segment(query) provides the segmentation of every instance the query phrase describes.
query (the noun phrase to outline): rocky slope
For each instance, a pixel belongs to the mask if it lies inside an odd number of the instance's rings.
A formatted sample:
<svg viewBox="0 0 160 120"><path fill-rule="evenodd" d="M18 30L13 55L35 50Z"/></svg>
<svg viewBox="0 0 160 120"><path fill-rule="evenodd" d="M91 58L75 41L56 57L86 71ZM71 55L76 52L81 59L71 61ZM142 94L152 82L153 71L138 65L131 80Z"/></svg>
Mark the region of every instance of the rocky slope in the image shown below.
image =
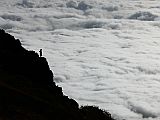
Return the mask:
<svg viewBox="0 0 160 120"><path fill-rule="evenodd" d="M53 80L53 74L49 67L47 60L43 57L40 57L36 52L27 50L22 47L20 41L4 31L5 30L0 30L0 120L58 120L113 120L108 112L101 110L97 107L91 106L87 106L79 107L78 103L74 100L64 96L61 88L55 85L55 83Z"/></svg>

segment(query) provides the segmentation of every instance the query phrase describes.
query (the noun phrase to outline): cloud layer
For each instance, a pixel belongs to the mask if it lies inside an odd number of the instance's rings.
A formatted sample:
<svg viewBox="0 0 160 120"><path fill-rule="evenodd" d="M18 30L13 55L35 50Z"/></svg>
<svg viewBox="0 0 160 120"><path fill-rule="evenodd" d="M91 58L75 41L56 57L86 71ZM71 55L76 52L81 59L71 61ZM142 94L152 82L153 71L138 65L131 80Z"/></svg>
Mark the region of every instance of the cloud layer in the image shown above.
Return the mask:
<svg viewBox="0 0 160 120"><path fill-rule="evenodd" d="M63 87L64 92L71 97L77 100L80 104L97 105L109 111L119 120L125 119L130 120L156 120L160 119L160 91L160 54L159 50L160 42L160 36L159 32L160 28L159 17L160 16L159 12L158 0L151 1L149 0L134 1L128 0L106 0L85 0L81 1L75 0L53 0L16 0L11 2L10 0L2 0L0 3L0 28L4 29L23 41L22 42L24 47L38 51L42 48L45 56L49 59L50 66L54 72L57 84Z"/></svg>

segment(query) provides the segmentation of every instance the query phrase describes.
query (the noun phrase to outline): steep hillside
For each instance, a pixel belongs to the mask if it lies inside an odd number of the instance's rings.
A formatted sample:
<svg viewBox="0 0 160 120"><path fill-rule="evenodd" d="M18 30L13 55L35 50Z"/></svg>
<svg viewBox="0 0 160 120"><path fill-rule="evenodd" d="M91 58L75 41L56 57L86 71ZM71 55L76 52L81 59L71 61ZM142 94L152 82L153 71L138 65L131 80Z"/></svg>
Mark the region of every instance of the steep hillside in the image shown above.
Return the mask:
<svg viewBox="0 0 160 120"><path fill-rule="evenodd" d="M39 56L36 52L27 50L22 47L20 41L7 33L6 34L4 30L0 30L0 88L0 119L3 120L53 120L51 119L58 120L112 120L111 116L109 113L99 109L98 107L88 106L79 107L78 103L74 99L70 99L66 96L64 96L61 88L55 85L55 83L53 80L53 74L49 67L47 60L43 57Z"/></svg>

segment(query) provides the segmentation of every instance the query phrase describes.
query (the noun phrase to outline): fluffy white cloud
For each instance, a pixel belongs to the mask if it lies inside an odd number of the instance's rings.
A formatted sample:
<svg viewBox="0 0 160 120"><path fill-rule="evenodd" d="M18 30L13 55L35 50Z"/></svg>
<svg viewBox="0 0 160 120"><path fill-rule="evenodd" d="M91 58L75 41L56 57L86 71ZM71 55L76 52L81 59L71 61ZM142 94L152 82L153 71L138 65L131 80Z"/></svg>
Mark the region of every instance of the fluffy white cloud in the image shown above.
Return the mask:
<svg viewBox="0 0 160 120"><path fill-rule="evenodd" d="M97 105L111 112L114 117L120 120L124 119L133 120L156 120L160 119L160 91L160 46L160 36L159 32L160 28L159 19L159 7L157 7L159 1L157 0L152 1L148 0L134 1L136 0L85 0L81 1L75 0L26 0L15 0L11 2L10 0L2 0L0 3L0 28L4 29L14 35L21 40L23 45L28 49L33 49L38 52L40 48L42 48L45 56L49 61L50 66L53 70L55 75L55 80L58 85L62 86L64 93L75 99L81 104ZM140 13L138 11L146 11Z"/></svg>

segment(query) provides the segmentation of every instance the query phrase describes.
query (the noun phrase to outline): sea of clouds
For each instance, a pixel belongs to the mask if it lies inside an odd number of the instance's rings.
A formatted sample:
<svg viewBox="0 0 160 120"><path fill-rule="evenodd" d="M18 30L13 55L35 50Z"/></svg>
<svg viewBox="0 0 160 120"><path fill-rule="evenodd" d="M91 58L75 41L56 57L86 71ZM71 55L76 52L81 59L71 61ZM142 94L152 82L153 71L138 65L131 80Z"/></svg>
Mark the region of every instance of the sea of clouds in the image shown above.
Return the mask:
<svg viewBox="0 0 160 120"><path fill-rule="evenodd" d="M51 68L54 72L54 79L59 86L62 86L64 93L70 97L75 99L82 105L96 105L110 112L113 116L119 120L160 120L160 32L160 6L158 0L13 0L0 0L0 28L5 30L13 35L20 40L25 48L34 50L38 52L41 47L44 55L48 60Z"/></svg>

